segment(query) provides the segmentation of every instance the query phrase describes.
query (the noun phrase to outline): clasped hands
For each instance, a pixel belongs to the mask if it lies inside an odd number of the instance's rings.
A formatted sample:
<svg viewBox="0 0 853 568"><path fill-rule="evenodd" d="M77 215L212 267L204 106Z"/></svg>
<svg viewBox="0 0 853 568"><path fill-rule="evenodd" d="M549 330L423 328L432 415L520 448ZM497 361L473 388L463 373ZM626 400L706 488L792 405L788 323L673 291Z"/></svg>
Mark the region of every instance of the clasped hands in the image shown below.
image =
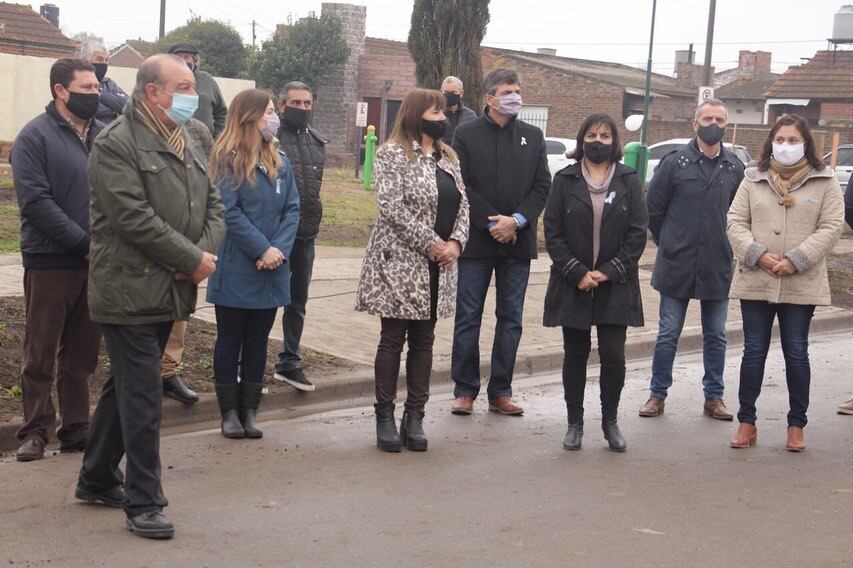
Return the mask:
<svg viewBox="0 0 853 568"><path fill-rule="evenodd" d="M447 267L451 265L457 260L461 253L461 246L459 242L455 240L445 241L438 237L427 254L429 260L437 263L442 267Z"/></svg>
<svg viewBox="0 0 853 568"><path fill-rule="evenodd" d="M789 259L781 257L780 256L769 252L764 252L758 260L758 266L766 272L776 278L791 275L795 273L796 269Z"/></svg>
<svg viewBox="0 0 853 568"><path fill-rule="evenodd" d="M586 273L578 284L577 288L583 291L588 291L609 280L609 277L604 273L597 270L593 270Z"/></svg>
<svg viewBox="0 0 853 568"><path fill-rule="evenodd" d="M256 262L256 268L259 270L274 270L280 267L285 262L285 257L281 251L275 247L270 246Z"/></svg>
<svg viewBox="0 0 853 568"><path fill-rule="evenodd" d="M489 230L492 237L501 244L514 244L517 240L518 221L513 216L496 215L488 217L488 220L495 223Z"/></svg>

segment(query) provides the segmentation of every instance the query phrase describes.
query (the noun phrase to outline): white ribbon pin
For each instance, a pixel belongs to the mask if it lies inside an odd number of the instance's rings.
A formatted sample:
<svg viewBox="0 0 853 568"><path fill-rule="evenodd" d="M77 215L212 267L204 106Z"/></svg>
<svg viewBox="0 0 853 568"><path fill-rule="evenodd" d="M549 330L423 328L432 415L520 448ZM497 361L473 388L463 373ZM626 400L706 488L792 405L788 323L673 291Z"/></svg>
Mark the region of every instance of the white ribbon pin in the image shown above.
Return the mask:
<svg viewBox="0 0 853 568"><path fill-rule="evenodd" d="M521 144L522 146L527 145L526 137L521 137Z"/></svg>
<svg viewBox="0 0 853 568"><path fill-rule="evenodd" d="M616 195L616 191L611 191L606 198L605 201L606 204L612 204L614 199Z"/></svg>

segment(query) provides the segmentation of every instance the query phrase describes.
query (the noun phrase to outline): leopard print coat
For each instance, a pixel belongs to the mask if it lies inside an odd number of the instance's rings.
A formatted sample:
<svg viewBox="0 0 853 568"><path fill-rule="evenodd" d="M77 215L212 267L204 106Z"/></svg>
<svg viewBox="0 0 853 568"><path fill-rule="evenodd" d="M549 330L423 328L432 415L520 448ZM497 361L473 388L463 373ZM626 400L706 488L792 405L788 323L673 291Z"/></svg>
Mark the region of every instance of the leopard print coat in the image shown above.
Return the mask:
<svg viewBox="0 0 853 568"><path fill-rule="evenodd" d="M469 234L469 207L459 167L444 156L437 163L433 155L426 155L417 143L413 144L418 163L412 163L400 145L391 143L380 148L374 161L375 183L379 208L379 214L370 236L363 263L357 294L356 309L385 318L416 320L427 320L431 318L428 252L438 237L433 229L436 221L438 205L438 193L435 170L436 165L453 176L461 195L459 211L450 239L458 241L464 249ZM455 263L450 267L440 269L436 314L438 318L452 317L455 311L457 278L457 267Z"/></svg>

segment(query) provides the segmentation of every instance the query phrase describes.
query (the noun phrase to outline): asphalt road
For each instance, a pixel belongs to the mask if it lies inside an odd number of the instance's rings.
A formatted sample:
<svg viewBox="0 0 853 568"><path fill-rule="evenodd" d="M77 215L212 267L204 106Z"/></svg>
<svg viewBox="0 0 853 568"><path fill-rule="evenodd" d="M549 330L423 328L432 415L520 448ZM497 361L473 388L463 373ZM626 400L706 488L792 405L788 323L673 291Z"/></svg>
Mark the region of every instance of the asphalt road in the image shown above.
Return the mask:
<svg viewBox="0 0 853 568"><path fill-rule="evenodd" d="M166 435L162 441L165 490L172 503L165 512L178 525L175 540L155 543L134 537L124 529L123 512L75 503L73 491L80 455L55 456L29 465L0 460L0 566L207 566L367 567L402 566L640 566L797 566L832 567L853 565L853 417L835 415L835 406L853 392L853 337L850 333L812 338L813 384L806 453L784 452L787 400L781 352L774 344L761 400L758 447L735 451L727 445L735 424L717 422L701 416L701 359L694 356L678 359L677 377L663 418L641 419L635 413L646 397L648 360L630 364L620 423L629 445L626 454L609 453L598 426L597 383L588 385L586 435L582 452L567 452L560 448L566 420L558 374L517 382L517 398L528 410L522 419L488 414L481 400L472 418L449 415L449 393L434 393L426 424L431 446L428 453L381 454L375 447L372 409L368 406L264 423L266 437L260 441L228 441L212 430ZM735 407L739 349L733 349L728 362L729 407Z"/></svg>

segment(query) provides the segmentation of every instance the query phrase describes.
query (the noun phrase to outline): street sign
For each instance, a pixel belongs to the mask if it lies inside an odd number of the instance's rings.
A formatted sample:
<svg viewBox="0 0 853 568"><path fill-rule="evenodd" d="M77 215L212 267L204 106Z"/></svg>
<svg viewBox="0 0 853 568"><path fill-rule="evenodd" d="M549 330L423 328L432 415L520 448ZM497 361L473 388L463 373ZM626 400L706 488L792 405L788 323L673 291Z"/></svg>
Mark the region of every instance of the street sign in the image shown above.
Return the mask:
<svg viewBox="0 0 853 568"><path fill-rule="evenodd" d="M355 125L362 128L367 126L368 108L368 102L358 102L356 112L356 120Z"/></svg>
<svg viewBox="0 0 853 568"><path fill-rule="evenodd" d="M714 87L708 86L700 86L698 90L698 104L701 104L710 100L714 98L714 94L715 90Z"/></svg>

